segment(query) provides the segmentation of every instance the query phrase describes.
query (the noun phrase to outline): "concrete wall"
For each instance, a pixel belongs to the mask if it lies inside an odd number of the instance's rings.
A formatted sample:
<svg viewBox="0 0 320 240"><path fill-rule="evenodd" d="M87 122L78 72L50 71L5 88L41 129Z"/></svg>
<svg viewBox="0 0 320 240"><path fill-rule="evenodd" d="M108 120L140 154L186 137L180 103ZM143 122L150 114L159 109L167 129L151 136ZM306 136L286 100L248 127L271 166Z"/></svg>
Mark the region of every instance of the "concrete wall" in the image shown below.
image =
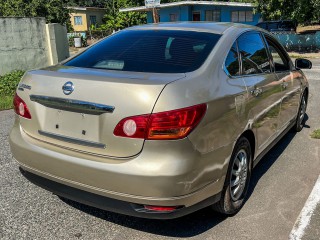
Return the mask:
<svg viewBox="0 0 320 240"><path fill-rule="evenodd" d="M19 69L23 70L41 67L49 65L47 50L46 32L45 29L46 24L44 18L0 18L0 75L15 69Z"/></svg>
<svg viewBox="0 0 320 240"><path fill-rule="evenodd" d="M55 64L69 56L68 41L66 35L66 28L55 23L52 27L51 24L46 26L45 18L19 18L15 17L3 18L0 17L0 76L15 69L24 70L39 68Z"/></svg>
<svg viewBox="0 0 320 240"><path fill-rule="evenodd" d="M68 42L67 31L66 27L56 23L52 24L48 24L46 25L47 33L47 38L49 42L49 52L51 52L50 57L51 55L50 62L51 60L50 65L55 64L64 60L70 56L69 53L69 47Z"/></svg>

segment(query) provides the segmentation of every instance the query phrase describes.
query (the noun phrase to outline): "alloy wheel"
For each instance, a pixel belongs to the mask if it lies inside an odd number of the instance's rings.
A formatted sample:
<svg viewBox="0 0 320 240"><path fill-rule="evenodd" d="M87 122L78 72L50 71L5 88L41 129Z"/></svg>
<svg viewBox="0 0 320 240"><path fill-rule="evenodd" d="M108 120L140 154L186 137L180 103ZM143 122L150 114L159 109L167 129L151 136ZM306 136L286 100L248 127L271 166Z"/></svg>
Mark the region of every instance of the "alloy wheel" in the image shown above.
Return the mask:
<svg viewBox="0 0 320 240"><path fill-rule="evenodd" d="M247 154L245 150L241 149L237 154L233 163L231 174L230 183L230 194L233 201L236 201L240 199L244 190L245 189L248 175L248 158Z"/></svg>

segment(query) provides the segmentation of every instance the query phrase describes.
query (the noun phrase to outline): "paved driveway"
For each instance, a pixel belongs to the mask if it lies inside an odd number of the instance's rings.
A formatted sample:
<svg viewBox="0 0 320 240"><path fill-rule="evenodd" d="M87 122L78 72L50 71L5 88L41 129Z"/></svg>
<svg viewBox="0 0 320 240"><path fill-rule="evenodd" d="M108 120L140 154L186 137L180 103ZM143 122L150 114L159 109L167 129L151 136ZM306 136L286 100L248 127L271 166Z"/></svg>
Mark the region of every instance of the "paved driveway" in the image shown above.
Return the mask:
<svg viewBox="0 0 320 240"><path fill-rule="evenodd" d="M103 211L60 198L30 183L19 173L18 166L10 152L8 141L8 135L13 122L14 115L12 111L6 111L0 112L0 239L140 239L172 239L181 238L204 239L288 239L289 234L307 199L320 172L320 161L319 156L320 140L311 139L309 135L316 128L320 128L320 113L319 109L320 97L320 60L314 61L315 70L305 71L310 81L310 95L308 110L308 120L304 129L299 134L289 133L270 151L258 165L253 173L253 177L248 200L242 210L235 217L225 218L213 213L206 209L179 219L163 221L134 218Z"/></svg>

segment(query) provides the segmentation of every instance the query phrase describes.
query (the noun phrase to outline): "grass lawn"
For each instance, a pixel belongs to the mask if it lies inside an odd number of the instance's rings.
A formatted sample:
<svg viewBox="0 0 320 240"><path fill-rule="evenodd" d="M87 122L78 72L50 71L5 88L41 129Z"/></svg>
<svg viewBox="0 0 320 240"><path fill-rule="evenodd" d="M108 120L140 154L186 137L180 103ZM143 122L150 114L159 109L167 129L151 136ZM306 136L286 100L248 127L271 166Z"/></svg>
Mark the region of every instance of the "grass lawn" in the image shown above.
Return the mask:
<svg viewBox="0 0 320 240"><path fill-rule="evenodd" d="M0 111L2 110L11 109L13 106L13 96L0 96Z"/></svg>
<svg viewBox="0 0 320 240"><path fill-rule="evenodd" d="M316 139L320 139L320 129L316 129L316 131L315 129L311 135L311 137Z"/></svg>

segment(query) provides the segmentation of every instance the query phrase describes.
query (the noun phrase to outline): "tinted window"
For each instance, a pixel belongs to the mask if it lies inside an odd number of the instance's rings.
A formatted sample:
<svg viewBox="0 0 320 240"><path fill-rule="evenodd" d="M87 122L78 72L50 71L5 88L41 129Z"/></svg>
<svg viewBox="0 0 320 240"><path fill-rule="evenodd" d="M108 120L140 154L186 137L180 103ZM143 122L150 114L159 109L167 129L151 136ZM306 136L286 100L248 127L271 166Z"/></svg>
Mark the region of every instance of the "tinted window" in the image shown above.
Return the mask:
<svg viewBox="0 0 320 240"><path fill-rule="evenodd" d="M279 27L278 28L279 23L277 22L270 22L272 23L268 23L268 30L271 30L269 31L273 30L277 30Z"/></svg>
<svg viewBox="0 0 320 240"><path fill-rule="evenodd" d="M267 29L267 24L265 23L260 23L255 26L257 26L264 29Z"/></svg>
<svg viewBox="0 0 320 240"><path fill-rule="evenodd" d="M294 29L295 27L293 22L287 21L283 21L280 26L280 28L286 29L291 30L289 29Z"/></svg>
<svg viewBox="0 0 320 240"><path fill-rule="evenodd" d="M271 40L267 38L267 42L269 49L270 53L271 53L275 69L276 72L286 71L290 70L289 60L288 59L285 55L285 53L281 50L279 46Z"/></svg>
<svg viewBox="0 0 320 240"><path fill-rule="evenodd" d="M238 43L239 53L241 54L242 62L242 70L244 75L253 74L265 73L270 72L270 63L265 46L259 33L248 33L241 35L238 39Z"/></svg>
<svg viewBox="0 0 320 240"><path fill-rule="evenodd" d="M167 73L180 73L193 71L200 67L203 63L219 39L221 35L201 32L183 31L157 30L158 31L148 30L125 30L113 35L90 48L80 55L65 64L67 66L107 69L123 71L148 72Z"/></svg>
<svg viewBox="0 0 320 240"><path fill-rule="evenodd" d="M239 60L238 52L236 43L235 42L229 52L225 62L225 66L227 71L228 71L231 76L235 76L240 75L240 71Z"/></svg>

